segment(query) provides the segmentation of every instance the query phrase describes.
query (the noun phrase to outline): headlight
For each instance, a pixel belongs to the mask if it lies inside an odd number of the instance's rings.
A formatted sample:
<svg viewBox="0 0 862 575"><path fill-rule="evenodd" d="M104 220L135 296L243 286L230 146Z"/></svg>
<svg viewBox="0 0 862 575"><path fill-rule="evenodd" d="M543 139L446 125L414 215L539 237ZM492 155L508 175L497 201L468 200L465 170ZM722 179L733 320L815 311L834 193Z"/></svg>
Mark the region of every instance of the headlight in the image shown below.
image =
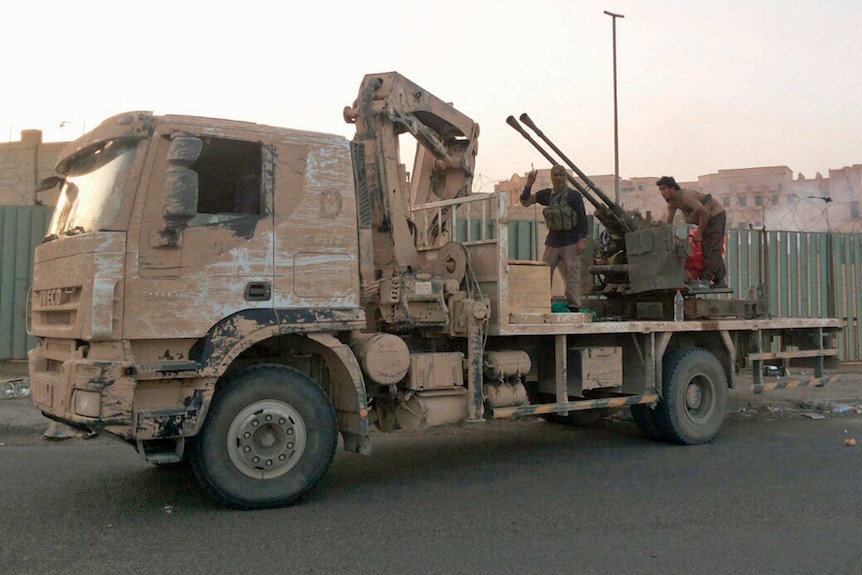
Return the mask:
<svg viewBox="0 0 862 575"><path fill-rule="evenodd" d="M76 414L81 416L97 418L101 415L101 396L100 392L83 390L75 390L75 398L74 402Z"/></svg>

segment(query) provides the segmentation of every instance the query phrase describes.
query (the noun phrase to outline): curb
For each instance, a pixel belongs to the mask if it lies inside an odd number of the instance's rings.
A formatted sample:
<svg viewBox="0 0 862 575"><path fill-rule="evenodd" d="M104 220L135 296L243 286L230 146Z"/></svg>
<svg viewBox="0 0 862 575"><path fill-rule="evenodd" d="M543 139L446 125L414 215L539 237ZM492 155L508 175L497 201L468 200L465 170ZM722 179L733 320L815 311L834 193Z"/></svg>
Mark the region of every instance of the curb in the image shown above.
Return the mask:
<svg viewBox="0 0 862 575"><path fill-rule="evenodd" d="M0 389L3 393L0 400L0 436L43 434L52 421L46 417L35 407L30 398L29 378L26 373L26 364L18 362L0 362Z"/></svg>
<svg viewBox="0 0 862 575"><path fill-rule="evenodd" d="M0 400L0 435L42 434L50 424L51 420L45 417L31 402L28 398L18 398L16 399Z"/></svg>

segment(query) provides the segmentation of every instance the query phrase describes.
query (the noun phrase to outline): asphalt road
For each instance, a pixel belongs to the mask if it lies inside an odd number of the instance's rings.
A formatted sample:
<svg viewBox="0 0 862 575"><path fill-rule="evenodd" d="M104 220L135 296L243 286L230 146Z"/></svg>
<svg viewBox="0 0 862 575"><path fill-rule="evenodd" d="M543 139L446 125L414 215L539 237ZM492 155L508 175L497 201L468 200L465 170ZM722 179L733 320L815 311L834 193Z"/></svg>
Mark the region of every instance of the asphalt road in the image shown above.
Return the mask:
<svg viewBox="0 0 862 575"><path fill-rule="evenodd" d="M249 512L229 511L204 494L190 471L155 469L124 445L102 438L49 443L36 436L0 437L0 574L53 573L244 573L502 574L507 573L811 573L862 573L862 415L829 415L823 420L808 420L796 412L757 410L731 413L716 443L693 448L645 441L626 421L606 421L599 428L571 429L531 419L460 426L417 434L376 435L372 457L341 453L318 488L300 504L286 509ZM861 445L846 447L844 439L852 437Z"/></svg>

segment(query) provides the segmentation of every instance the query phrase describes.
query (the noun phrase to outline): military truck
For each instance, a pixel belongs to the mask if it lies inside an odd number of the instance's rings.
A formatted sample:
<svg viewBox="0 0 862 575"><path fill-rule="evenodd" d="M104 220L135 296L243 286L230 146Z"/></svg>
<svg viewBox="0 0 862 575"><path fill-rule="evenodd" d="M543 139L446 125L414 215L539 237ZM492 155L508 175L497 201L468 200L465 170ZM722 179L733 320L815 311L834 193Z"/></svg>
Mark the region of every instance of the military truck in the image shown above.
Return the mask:
<svg viewBox="0 0 862 575"><path fill-rule="evenodd" d="M60 199L44 242L36 249L28 330L41 341L28 357L33 402L47 417L83 429L105 433L131 445L157 467L190 463L205 489L231 507L256 508L289 505L315 486L332 462L340 434L345 451L370 454L373 430L418 432L436 426L519 416L540 416L572 426L614 408L630 407L635 423L650 437L688 445L711 441L719 431L739 366L772 359L811 358L818 366L811 384L824 384L823 361L834 356L838 320L768 318L744 303L734 311L687 292L685 321L672 321L672 296L684 281L672 273L651 299L639 292L632 305L609 305L614 314L551 313L551 276L542 262L509 258L509 208L503 194L471 194L480 127L471 119L401 75L393 72L367 75L343 117L357 128L353 138L224 120L134 112L114 116L66 147L56 167ZM669 231L638 230L627 244L642 254L659 248ZM415 163L409 173L400 159L400 136L417 140Z"/></svg>

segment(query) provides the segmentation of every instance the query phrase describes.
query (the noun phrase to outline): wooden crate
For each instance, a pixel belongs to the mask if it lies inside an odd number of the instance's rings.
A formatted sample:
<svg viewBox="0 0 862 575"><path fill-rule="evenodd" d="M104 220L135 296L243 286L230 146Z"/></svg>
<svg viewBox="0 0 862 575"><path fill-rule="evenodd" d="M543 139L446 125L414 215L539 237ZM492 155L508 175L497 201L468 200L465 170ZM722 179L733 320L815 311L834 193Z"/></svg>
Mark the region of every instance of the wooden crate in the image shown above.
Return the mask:
<svg viewBox="0 0 862 575"><path fill-rule="evenodd" d="M551 282L549 266L543 262L523 261L509 261L507 278L508 290L508 314L540 313L539 314L549 313L551 308Z"/></svg>
<svg viewBox="0 0 862 575"><path fill-rule="evenodd" d="M622 349L618 347L592 347L590 348L574 348L575 370L576 377L581 381L583 390L622 386Z"/></svg>

